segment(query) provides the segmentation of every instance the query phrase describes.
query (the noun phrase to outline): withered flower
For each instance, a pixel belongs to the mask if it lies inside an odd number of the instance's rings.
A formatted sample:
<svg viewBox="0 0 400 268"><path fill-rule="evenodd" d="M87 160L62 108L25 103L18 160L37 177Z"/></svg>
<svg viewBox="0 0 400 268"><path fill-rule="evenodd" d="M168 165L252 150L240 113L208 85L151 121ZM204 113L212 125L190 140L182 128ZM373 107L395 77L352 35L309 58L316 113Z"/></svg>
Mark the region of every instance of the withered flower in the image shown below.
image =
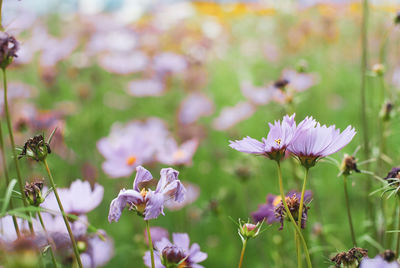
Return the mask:
<svg viewBox="0 0 400 268"><path fill-rule="evenodd" d="M45 141L43 135L37 135L32 138L28 139L24 145L20 154L18 157L19 160L25 156L33 159L37 161L42 161L46 159L47 155L51 153L51 149L49 143Z"/></svg>
<svg viewBox="0 0 400 268"><path fill-rule="evenodd" d="M358 173L362 172L358 169L357 164L357 160L354 156L346 154L345 154L341 164L341 170L342 174L346 175L350 175L353 171Z"/></svg>
<svg viewBox="0 0 400 268"><path fill-rule="evenodd" d="M44 199L42 196L42 192L41 192L43 188L43 180L39 179L35 179L34 181L30 183L26 182L26 184L24 188L24 193L27 198L28 202L33 206L39 206L42 202L43 204Z"/></svg>
<svg viewBox="0 0 400 268"><path fill-rule="evenodd" d="M336 255L332 258L331 257L331 261L335 263L335 267L351 267L355 266L355 267L360 263L361 259L367 256L368 251L369 250L361 248L355 247L346 252L341 252Z"/></svg>
<svg viewBox="0 0 400 268"><path fill-rule="evenodd" d="M19 44L17 40L12 36L5 32L0 32L0 67L3 69L7 68L8 65L12 63L14 57L17 57L16 51L17 52L19 48Z"/></svg>

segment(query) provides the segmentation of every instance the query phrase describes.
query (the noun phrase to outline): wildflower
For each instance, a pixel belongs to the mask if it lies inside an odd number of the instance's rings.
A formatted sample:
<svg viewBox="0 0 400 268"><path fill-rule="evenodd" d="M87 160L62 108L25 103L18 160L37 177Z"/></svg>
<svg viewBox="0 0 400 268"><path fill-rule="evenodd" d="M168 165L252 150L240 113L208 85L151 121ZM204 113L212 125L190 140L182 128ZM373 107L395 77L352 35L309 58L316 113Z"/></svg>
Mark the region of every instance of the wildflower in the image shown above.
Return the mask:
<svg viewBox="0 0 400 268"><path fill-rule="evenodd" d="M95 183L93 189L88 181L82 181L78 179L71 183L70 188L58 188L57 190L65 212L69 214L79 215L83 215L91 211L98 206L101 202L103 198L104 191L104 187L99 184ZM42 205L42 207L55 211L59 211L58 205L53 191L46 198Z"/></svg>
<svg viewBox="0 0 400 268"><path fill-rule="evenodd" d="M240 88L243 95L251 102L256 105L265 105L269 103L272 99L273 94L273 90L269 87L261 86L262 87L257 87L246 81L241 84Z"/></svg>
<svg viewBox="0 0 400 268"><path fill-rule="evenodd" d="M196 243L192 244L189 248L190 242L188 234L184 233L173 233L173 244L166 238L164 238L160 241L155 243L155 268L186 267L192 267L201 268L204 267L198 264L203 261L207 258L207 254L200 251L200 246ZM143 258L144 262L147 267L151 267L150 251L147 251Z"/></svg>
<svg viewBox="0 0 400 268"><path fill-rule="evenodd" d="M0 32L0 67L3 69L7 68L8 65L12 63L14 57L17 57L16 51L17 52L19 48L19 44L16 39L12 36L5 32Z"/></svg>
<svg viewBox="0 0 400 268"><path fill-rule="evenodd" d="M358 173L362 172L358 169L357 164L357 160L354 156L346 154L345 154L341 164L341 170L342 174L347 175L351 174L353 171Z"/></svg>
<svg viewBox="0 0 400 268"><path fill-rule="evenodd" d="M23 236L12 242L3 244L0 249L0 254L6 254L3 261L4 267L27 268L31 268L38 267L40 262L40 248L37 242L37 239L33 236Z"/></svg>
<svg viewBox="0 0 400 268"><path fill-rule="evenodd" d="M292 141L293 135L296 129L296 124L294 120L295 114L291 116L286 115L283 119L282 123L279 121L275 121L274 124L269 123L270 130L268 134L266 139L262 137L262 142L249 137L243 139L238 141L230 141L230 147L241 152L260 155L263 155L271 159L279 161L284 157L287 148Z"/></svg>
<svg viewBox="0 0 400 268"><path fill-rule="evenodd" d="M400 167L393 167L390 172L388 172L387 176L383 179L386 180L389 184L390 185L399 184L400 180Z"/></svg>
<svg viewBox="0 0 400 268"><path fill-rule="evenodd" d="M236 106L230 107L226 107L222 109L220 115L216 118L214 119L212 124L215 130L226 130L232 127L242 121L250 117L254 114L256 110L255 107L248 102L240 102L235 105Z"/></svg>
<svg viewBox="0 0 400 268"><path fill-rule="evenodd" d="M208 97L203 94L195 92L196 93L192 93L185 98L181 104L178 113L178 119L180 124L186 125L194 123L201 117L208 116L212 114L214 110L214 105L212 101Z"/></svg>
<svg viewBox="0 0 400 268"><path fill-rule="evenodd" d="M101 67L107 71L111 73L123 75L127 75L135 73L144 71L148 66L148 58L143 52L137 51L131 52L114 52L105 54L100 56L98 62Z"/></svg>
<svg viewBox="0 0 400 268"><path fill-rule="evenodd" d="M307 168L313 167L319 159L323 158L340 150L352 140L356 133L353 127L349 126L341 133L339 129L336 129L334 125L328 127L325 125L322 126L311 117L306 117L298 126L288 147L288 150L297 157L303 166Z"/></svg>
<svg viewBox="0 0 400 268"><path fill-rule="evenodd" d="M281 197L272 194L268 194L266 198L266 203L259 205L257 211L256 211L250 214L255 222L260 222L264 220L269 224L276 222L280 221L279 220L275 215L275 209L279 204L281 201Z"/></svg>
<svg viewBox="0 0 400 268"><path fill-rule="evenodd" d="M182 202L178 202L172 199L169 200L165 202L165 207L172 211L179 210L184 207L191 204L196 201L200 194L200 190L198 186L192 183L190 183L184 182L183 184L186 190L185 197L185 198Z"/></svg>
<svg viewBox="0 0 400 268"><path fill-rule="evenodd" d="M314 85L318 82L318 79L316 75L311 73L299 72L298 72L294 70L286 69L282 71L281 80L287 82L285 85L297 92L302 92L308 89Z"/></svg>
<svg viewBox="0 0 400 268"><path fill-rule="evenodd" d="M367 255L368 250L361 248L354 247L347 252L341 252L339 253L330 260L335 263L335 267L358 267L359 264L362 258L366 257Z"/></svg>
<svg viewBox="0 0 400 268"><path fill-rule="evenodd" d="M292 191L286 195L285 200L287 204L289 210L294 219L297 221L299 220L299 213L300 201L301 193L294 191ZM309 208L308 204L310 203L312 198L312 194L311 191L306 191L304 195L304 205L301 217L301 228L304 229L306 224L308 213ZM280 202L275 208L275 216L279 221L281 224L279 231L283 229L284 219L287 218L286 211L286 210L282 201L281 199Z"/></svg>
<svg viewBox="0 0 400 268"><path fill-rule="evenodd" d="M24 193L27 198L28 202L33 206L39 206L42 202L43 204L44 198L42 197L43 181L43 180L36 179L36 180L30 183L26 182L26 184L24 188Z"/></svg>
<svg viewBox="0 0 400 268"><path fill-rule="evenodd" d="M129 204L130 209L136 211L138 215L143 216L145 220L155 219L161 214L163 214L164 203L170 199L174 199L175 201L182 202L186 191L184 187L178 178L179 172L171 168L167 168L161 169L160 173L161 177L158 183L155 191L145 188L146 184L150 182L153 178L150 172L141 166L136 167L137 173L134 182L133 189L128 190L122 189L118 195L118 197L113 200L110 205L110 209L108 218L109 222L118 221L125 206Z"/></svg>
<svg viewBox="0 0 400 268"><path fill-rule="evenodd" d="M42 161L46 159L47 155L51 153L51 149L49 143L44 141L44 139L43 135L37 135L32 138L28 139L24 145L20 154L18 157L19 160L25 156L28 157L37 161Z"/></svg>
<svg viewBox="0 0 400 268"><path fill-rule="evenodd" d="M174 138L170 138L165 140L165 141L160 147L158 152L156 156L157 160L161 163L169 165L191 165L193 156L197 149L199 143L197 139L193 139L186 141L179 146L178 146Z"/></svg>
<svg viewBox="0 0 400 268"><path fill-rule="evenodd" d="M187 63L184 57L180 55L174 53L168 52L164 52L166 53L161 53L155 56L153 60L153 66L154 70L160 74L160 75L169 74L181 73L186 70L187 66Z"/></svg>
<svg viewBox="0 0 400 268"><path fill-rule="evenodd" d="M141 97L152 96L160 96L164 93L165 89L165 86L163 81L158 78L149 78L147 79L133 80L128 83L127 89L127 93L133 96Z"/></svg>
<svg viewBox="0 0 400 268"><path fill-rule="evenodd" d="M125 177L130 175L134 171L137 166L148 163L154 160L155 153L161 143L166 139L168 132L164 124L160 119L152 118L144 122L134 121L125 125L115 124L113 126L109 136L101 139L97 142L97 147L100 153L106 158L102 165L104 172L113 178Z"/></svg>
<svg viewBox="0 0 400 268"><path fill-rule="evenodd" d="M372 68L373 73L378 76L382 76L385 73L386 69L384 65L380 63L376 63L378 64L374 64Z"/></svg>

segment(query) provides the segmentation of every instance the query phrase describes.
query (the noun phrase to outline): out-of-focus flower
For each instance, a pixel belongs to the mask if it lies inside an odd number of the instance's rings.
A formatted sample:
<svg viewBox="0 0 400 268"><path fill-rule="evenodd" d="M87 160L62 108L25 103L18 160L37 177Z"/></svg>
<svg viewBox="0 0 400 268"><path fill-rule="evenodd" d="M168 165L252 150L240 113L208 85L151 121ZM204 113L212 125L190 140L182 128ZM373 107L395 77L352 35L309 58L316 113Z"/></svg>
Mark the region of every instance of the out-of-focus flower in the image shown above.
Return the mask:
<svg viewBox="0 0 400 268"><path fill-rule="evenodd" d="M179 146L173 138L167 138L161 146L158 151L156 157L159 162L164 164L171 165L191 165L193 156L197 149L199 143L197 139L193 139L186 141Z"/></svg>
<svg viewBox="0 0 400 268"><path fill-rule="evenodd" d="M171 267L171 265L175 265L177 267L192 267L200 268L204 267L198 264L203 261L207 258L207 253L201 252L199 246L196 242L189 247L190 243L189 236L184 233L173 233L173 244L166 238L164 238L160 241L155 243L155 268L162 268ZM144 262L147 267L151 267L151 260L150 253L148 250L143 257Z"/></svg>
<svg viewBox="0 0 400 268"><path fill-rule="evenodd" d="M296 130L296 124L294 119L295 115L295 114L289 117L288 115L284 116L281 124L280 120L274 122L274 124L269 123L270 130L268 134L266 139L262 137L262 142L249 137L236 141L230 141L230 147L241 152L260 155L263 155L271 159L279 161L285 156L286 149L290 144L292 140L294 134Z"/></svg>
<svg viewBox="0 0 400 268"><path fill-rule="evenodd" d="M147 79L133 80L128 83L127 89L127 93L131 95L139 97L156 96L160 96L164 93L165 89L165 86L163 81L157 78L149 78L151 79Z"/></svg>
<svg viewBox="0 0 400 268"><path fill-rule="evenodd" d="M150 232L153 246L156 242L162 241L161 240L164 238L168 238L169 236L169 231L164 228L156 226L152 226L154 227L150 227ZM148 244L148 238L147 231L146 228L143 232L143 235L145 243Z"/></svg>
<svg viewBox="0 0 400 268"><path fill-rule="evenodd" d="M398 184L400 181L400 167L393 167L388 173L386 177L384 178L388 183L392 185L394 184Z"/></svg>
<svg viewBox="0 0 400 268"><path fill-rule="evenodd" d="M382 76L385 73L386 69L384 65L380 63L379 63L372 65L372 70L374 74L378 76Z"/></svg>
<svg viewBox="0 0 400 268"><path fill-rule="evenodd" d="M396 260L396 256L394 252L390 250L387 250L381 254L377 255L373 258L372 259L367 257L363 258L359 267L362 268L399 268L400 266L399 262Z"/></svg>
<svg viewBox="0 0 400 268"><path fill-rule="evenodd" d="M299 219L299 209L300 205L301 193L296 191L291 191L286 195L285 199L290 212L295 220L298 221ZM301 217L301 228L305 228L306 223L308 215L308 209L309 209L308 205L311 201L312 197L312 191L305 191L304 198L304 205ZM287 217L287 212L281 199L280 202L275 208L275 217L281 222L280 230L284 229L283 228L284 221Z"/></svg>
<svg viewBox="0 0 400 268"><path fill-rule="evenodd" d="M163 122L156 118L151 118L144 122L134 121L126 125L114 124L109 136L101 139L97 143L97 147L100 153L104 156L106 160L102 165L103 171L113 178L125 177L130 175L138 165L146 164L154 160L156 151L169 134Z"/></svg>
<svg viewBox="0 0 400 268"><path fill-rule="evenodd" d="M341 252L332 258L331 257L331 261L335 263L335 267L358 267L358 266L363 258L367 256L367 254L368 250L361 248L353 247L355 248L353 248L346 252Z"/></svg>
<svg viewBox="0 0 400 268"><path fill-rule="evenodd" d="M64 208L64 211L69 214L80 215L86 214L91 211L98 206L101 202L103 198L104 190L103 186L96 183L92 189L88 181L75 180L70 186L69 188L57 188L59 196ZM44 202L42 203L42 207L56 211L60 211L55 197L54 192L51 192L46 198Z"/></svg>
<svg viewBox="0 0 400 268"><path fill-rule="evenodd" d="M315 74L310 73L298 72L294 70L288 69L286 69L282 71L281 79L286 80L288 83L288 87L298 92L301 92L307 90L318 82L318 79Z"/></svg>
<svg viewBox="0 0 400 268"><path fill-rule="evenodd" d="M13 222L12 216L7 216L0 218L0 241L5 242L11 242L16 240L17 239L17 235ZM21 232L29 232L28 226L27 222L19 218L17 218L17 223L19 227Z"/></svg>
<svg viewBox="0 0 400 268"><path fill-rule="evenodd" d="M8 85L7 98L9 106L15 101L17 101L22 99L26 99L33 98L36 94L36 90L35 92L34 88L27 84L20 82L10 82ZM4 98L0 98L0 111L3 111L4 107ZM4 89L0 90L0 95L3 96L4 92L3 90Z"/></svg>
<svg viewBox="0 0 400 268"><path fill-rule="evenodd" d="M154 57L153 62L153 69L158 73L161 75L170 74L182 73L187 67L187 63L183 56L173 53L169 52L165 52L159 54Z"/></svg>
<svg viewBox="0 0 400 268"><path fill-rule="evenodd" d="M176 201L183 202L186 190L178 178L179 172L171 168L167 168L161 169L160 174L161 176L155 191L146 188L146 186L153 178L150 172L141 166L136 167L137 174L134 181L133 188L128 190L122 189L118 195L111 203L108 218L109 222L118 221L124 208L129 204L129 209L135 211L146 220L155 219L161 214L164 214L163 210L165 202L170 199L174 199Z"/></svg>
<svg viewBox="0 0 400 268"><path fill-rule="evenodd" d="M40 65L45 68L49 68L53 67L60 61L67 58L75 49L78 45L78 40L76 36L72 36L63 37L63 39L48 38L45 43L45 45L42 50L42 53L40 57Z"/></svg>
<svg viewBox="0 0 400 268"><path fill-rule="evenodd" d="M207 116L211 115L214 111L214 106L212 101L207 97L203 94L196 92L192 93L185 98L181 104L178 114L179 123L185 125L195 123L200 117Z"/></svg>
<svg viewBox="0 0 400 268"><path fill-rule="evenodd" d="M5 32L0 32L0 66L3 70L4 69L12 62L14 57L17 57L17 52L19 48L19 44L16 39L12 36Z"/></svg>
<svg viewBox="0 0 400 268"><path fill-rule="evenodd" d="M127 53L114 53L102 55L98 60L100 66L109 72L117 74L125 75L143 71L145 70L148 64L148 57L143 53L139 51Z"/></svg>
<svg viewBox="0 0 400 268"><path fill-rule="evenodd" d="M213 120L212 125L216 130L226 130L232 127L242 121L252 116L256 110L255 107L248 102L240 102L235 105L235 106L223 108L219 116Z"/></svg>
<svg viewBox="0 0 400 268"><path fill-rule="evenodd" d="M183 184L186 190L185 197L185 198L182 202L178 202L172 199L168 200L165 204L165 207L172 211L179 210L184 207L196 201L200 194L200 188L196 185L192 183L190 183L184 182Z"/></svg>
<svg viewBox="0 0 400 268"><path fill-rule="evenodd" d="M0 244L0 254L2 260L2 266L9 268L34 268L39 266L40 260L40 248L37 241L36 237L32 236L23 236L12 242ZM1 256L2 254L7 256Z"/></svg>
<svg viewBox="0 0 400 268"><path fill-rule="evenodd" d="M256 105L265 105L269 103L272 99L274 90L273 88L267 86L257 87L251 84L251 83L247 81L242 83L240 88L243 95L251 102Z"/></svg>
<svg viewBox="0 0 400 268"><path fill-rule="evenodd" d="M334 153L340 150L348 144L352 140L356 133L353 127L349 126L341 133L339 129L336 129L334 124L328 127L325 125L322 126L311 117L306 117L299 125L288 148L288 150L298 158L303 166L309 168L315 165L318 160Z"/></svg>
<svg viewBox="0 0 400 268"><path fill-rule="evenodd" d="M260 222L264 220L269 224L276 222L280 221L279 220L275 215L275 208L279 205L281 201L281 197L272 194L268 194L266 198L266 203L259 205L257 211L256 211L250 214L255 222Z"/></svg>

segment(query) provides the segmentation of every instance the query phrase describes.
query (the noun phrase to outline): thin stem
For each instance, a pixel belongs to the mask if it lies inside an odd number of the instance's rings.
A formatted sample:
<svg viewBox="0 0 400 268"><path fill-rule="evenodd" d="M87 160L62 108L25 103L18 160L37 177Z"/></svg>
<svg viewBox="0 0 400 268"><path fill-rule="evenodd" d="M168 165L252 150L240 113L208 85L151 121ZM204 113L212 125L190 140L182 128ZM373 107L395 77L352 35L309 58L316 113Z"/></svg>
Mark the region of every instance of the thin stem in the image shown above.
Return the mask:
<svg viewBox="0 0 400 268"><path fill-rule="evenodd" d="M55 268L57 268L58 267L53 250L54 242L49 236L45 227L45 225L41 215L40 211L38 211L38 217L41 225L47 238L48 242L50 245L50 252L52 261Z"/></svg>
<svg viewBox="0 0 400 268"><path fill-rule="evenodd" d="M304 177L302 189L300 202L298 215L298 226L301 231L301 226L303 211L304 201L304 197L305 193L306 185L308 174L309 169L307 168L306 167Z"/></svg>
<svg viewBox="0 0 400 268"><path fill-rule="evenodd" d="M400 243L400 232L398 232L396 246L396 257L400 256L399 255ZM397 230L400 230L400 195L398 195L399 202L398 219L398 223Z"/></svg>
<svg viewBox="0 0 400 268"><path fill-rule="evenodd" d="M347 210L349 224L352 241L354 247L357 247L356 238L353 226L351 213L349 200L347 186L347 175L343 175L344 189L345 199Z"/></svg>
<svg viewBox="0 0 400 268"><path fill-rule="evenodd" d="M45 158L42 162L48 174L50 183L53 190L60 210L62 214L63 219L69 234L70 238L73 248L75 257L78 264L79 268L82 268L82 263L80 257L79 251L77 247L76 242L69 223L67 218L65 212L58 194L58 192L51 173L46 160Z"/></svg>
<svg viewBox="0 0 400 268"><path fill-rule="evenodd" d="M5 176L6 184L9 185L10 181L8 172L8 168L5 153L5 149L3 136L2 131L1 121L0 123L0 146L2 162L4 174ZM14 227L18 238L20 237L20 233L19 228L16 217L14 214L12 217ZM12 210L14 208L13 204L12 197L9 202L9 206Z"/></svg>
<svg viewBox="0 0 400 268"><path fill-rule="evenodd" d="M3 31L4 29L2 25L2 4L3 0L0 0L0 30Z"/></svg>
<svg viewBox="0 0 400 268"><path fill-rule="evenodd" d="M241 252L239 264L238 268L241 268L242 266L243 261L244 257L244 255L247 243L247 239L245 239L244 238Z"/></svg>
<svg viewBox="0 0 400 268"><path fill-rule="evenodd" d="M9 111L7 92L7 80L6 69L2 67L3 77L4 99L4 110L5 112L7 125L9 133L9 137L11 142L13 158L15 165L17 174L17 178L20 189L21 194L24 206L27 207L28 203L26 197L23 193L24 188L20 171L19 164L15 150L15 145L13 133L13 130L11 122L11 117ZM28 221L29 228L32 234L34 234L33 226L32 221ZM28 212L29 218L31 218L31 214L29 213Z"/></svg>
<svg viewBox="0 0 400 268"><path fill-rule="evenodd" d="M154 253L153 244L152 242L150 229L149 224L149 220L147 220L145 221L146 225L147 232L148 238L149 247L150 251L151 261L152 268L155 268Z"/></svg>
<svg viewBox="0 0 400 268"><path fill-rule="evenodd" d="M313 267L312 266L306 242L302 234L300 229L298 227L287 205L284 193L283 186L282 174L280 164L277 160L279 185L282 202L283 203L286 210L286 212L297 233L300 238L301 242L302 242L306 257L307 265L309 268Z"/></svg>

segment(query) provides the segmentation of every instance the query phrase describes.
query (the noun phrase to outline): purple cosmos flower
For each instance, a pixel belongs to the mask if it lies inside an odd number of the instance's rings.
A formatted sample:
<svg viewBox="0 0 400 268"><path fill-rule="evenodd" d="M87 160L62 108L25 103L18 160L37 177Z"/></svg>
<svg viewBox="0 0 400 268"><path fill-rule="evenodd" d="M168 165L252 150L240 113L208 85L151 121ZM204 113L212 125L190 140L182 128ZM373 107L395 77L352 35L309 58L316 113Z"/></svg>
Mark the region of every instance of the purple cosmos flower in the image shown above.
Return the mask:
<svg viewBox="0 0 400 268"><path fill-rule="evenodd" d="M274 124L269 123L270 130L268 134L266 139L262 137L262 142L249 137L236 141L230 141L230 147L241 152L266 156L270 158L278 161L282 159L285 155L286 148L288 147L291 142L296 129L296 124L294 120L295 114L289 117L288 115L284 116L282 123L279 121L275 121Z"/></svg>
<svg viewBox="0 0 400 268"><path fill-rule="evenodd" d="M173 233L173 244L166 238L164 238L160 241L155 243L155 268L161 268L170 267L166 265L180 264L179 267L186 267L201 268L204 266L197 264L203 261L207 258L207 253L201 252L199 246L196 242L189 247L190 243L188 234L184 233ZM150 251L147 251L143 257L145 265L148 267L151 267L151 262Z"/></svg>
<svg viewBox="0 0 400 268"><path fill-rule="evenodd" d="M101 154L105 157L106 161L102 165L103 171L113 178L125 177L130 175L134 171L137 166L153 161L156 151L169 134L163 122L156 118L151 118L144 122L134 121L126 125L114 124L109 136L101 139L97 142L97 147Z"/></svg>
<svg viewBox="0 0 400 268"><path fill-rule="evenodd" d="M165 74L169 74L182 73L187 67L187 63L184 57L180 55L174 53L168 52L164 52L166 53L161 53L155 56L153 60L153 67L155 71L162 75Z"/></svg>
<svg viewBox="0 0 400 268"><path fill-rule="evenodd" d="M318 79L315 74L303 73L298 72L294 70L286 69L282 71L282 75L281 78L288 81L288 85L293 89L298 92L301 92L307 90L318 82Z"/></svg>
<svg viewBox="0 0 400 268"><path fill-rule="evenodd" d="M200 188L196 185L192 183L190 183L184 182L183 184L186 190L184 202L178 202L172 199L167 201L164 206L173 211L178 210L196 201L200 194Z"/></svg>
<svg viewBox="0 0 400 268"><path fill-rule="evenodd" d="M247 81L246 81L242 83L240 88L243 95L251 102L256 105L265 105L269 103L272 99L273 94L274 90L270 87L263 86L257 87Z"/></svg>
<svg viewBox="0 0 400 268"><path fill-rule="evenodd" d="M10 215L0 218L0 241L5 242L11 242L16 240L17 239L17 235L13 222L12 216L8 216ZM25 221L19 218L17 218L17 223L19 227L21 232L28 231L28 223Z"/></svg>
<svg viewBox="0 0 400 268"><path fill-rule="evenodd" d="M96 183L92 190L90 183L87 181L76 180L71 184L70 188L58 188L58 193L66 213L77 215L82 215L87 213L91 211L98 206L101 202L103 198L104 190L103 186ZM55 211L60 211L53 191L46 198L44 202L40 205L43 207ZM44 189L43 192L47 192Z"/></svg>
<svg viewBox="0 0 400 268"><path fill-rule="evenodd" d="M128 190L122 189L118 195L111 203L108 218L109 222L118 221L124 208L128 205L146 220L155 219L161 214L165 215L163 211L165 201L172 199L181 203L184 199L186 190L178 178L179 172L171 168L167 168L161 169L160 174L161 176L155 191L145 188L146 184L150 182L153 178L150 172L141 166L136 167L137 174L134 181L133 188Z"/></svg>
<svg viewBox="0 0 400 268"><path fill-rule="evenodd" d="M157 160L161 163L169 165L191 165L193 156L197 149L199 143L197 139L193 139L186 141L179 146L178 146L174 138L168 138L161 146L157 154Z"/></svg>
<svg viewBox="0 0 400 268"><path fill-rule="evenodd" d="M63 60L69 56L75 49L78 45L78 38L72 35L62 38L64 39L58 39L51 37L48 38L42 49L42 53L40 57L40 66L47 68L51 68L55 66L59 61Z"/></svg>
<svg viewBox="0 0 400 268"><path fill-rule="evenodd" d="M185 98L182 103L178 113L178 117L179 123L185 125L195 123L200 117L204 116L208 116L212 114L214 110L214 106L212 101L208 97L203 94L199 93L192 93Z"/></svg>
<svg viewBox="0 0 400 268"><path fill-rule="evenodd" d="M390 262L384 259L382 256L378 255L376 257L371 259L369 258L363 258L361 261L360 268L400 268L400 264L395 260Z"/></svg>
<svg viewBox="0 0 400 268"><path fill-rule="evenodd" d="M231 107L227 107L223 108L220 114L217 118L214 119L212 124L215 130L226 130L232 127L242 121L250 117L254 114L256 109L255 108L251 103L243 101L236 104L235 106Z"/></svg>
<svg viewBox="0 0 400 268"><path fill-rule="evenodd" d="M152 226L154 227L150 227L150 232L153 246L156 242L162 241L161 240L164 238L168 238L169 236L169 231L164 228L156 226ZM148 244L148 240L147 229L146 229L144 230L143 231L143 235L145 243Z"/></svg>
<svg viewBox="0 0 400 268"><path fill-rule="evenodd" d="M340 150L352 140L356 133L353 127L349 126L341 133L339 129L336 129L334 124L328 127L325 125L322 126L311 117L306 117L298 126L291 142L288 147L288 150L298 158L302 164L307 168L314 166L317 160L332 154Z"/></svg>

